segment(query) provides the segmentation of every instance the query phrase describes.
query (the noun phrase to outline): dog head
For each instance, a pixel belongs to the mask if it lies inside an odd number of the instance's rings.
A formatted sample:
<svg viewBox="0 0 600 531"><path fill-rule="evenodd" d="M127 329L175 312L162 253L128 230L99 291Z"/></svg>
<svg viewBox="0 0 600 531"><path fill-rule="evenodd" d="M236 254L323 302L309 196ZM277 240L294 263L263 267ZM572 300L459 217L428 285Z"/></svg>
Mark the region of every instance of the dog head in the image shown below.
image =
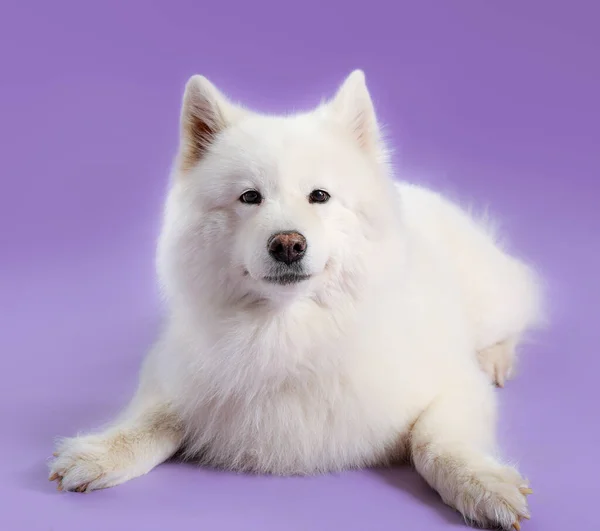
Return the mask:
<svg viewBox="0 0 600 531"><path fill-rule="evenodd" d="M373 249L371 243L384 238L393 211L386 153L370 96L361 71L355 71L344 82L334 98L310 112L288 116L267 116L250 111L232 102L204 77L194 75L187 84L182 106L180 147L176 161L159 254L164 283L182 293L208 293L230 300L247 298L272 299L301 295L317 295L331 289L345 290Z"/></svg>

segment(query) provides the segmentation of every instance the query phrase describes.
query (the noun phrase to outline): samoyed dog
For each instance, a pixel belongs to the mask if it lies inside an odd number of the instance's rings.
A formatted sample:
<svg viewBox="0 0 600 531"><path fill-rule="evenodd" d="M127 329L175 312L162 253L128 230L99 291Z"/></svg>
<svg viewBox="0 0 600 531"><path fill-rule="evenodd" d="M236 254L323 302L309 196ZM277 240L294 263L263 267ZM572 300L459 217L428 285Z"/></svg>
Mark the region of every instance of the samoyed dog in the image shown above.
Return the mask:
<svg viewBox="0 0 600 531"><path fill-rule="evenodd" d="M177 452L223 469L283 475L323 473L409 460L442 499L474 524L519 529L521 519L529 517L526 496L532 492L526 479L496 456L496 389L511 375L517 344L540 318L539 282L531 268L502 250L485 224L435 192L394 181L379 125L362 71L352 72L333 97L310 112L286 116L264 116L234 103L204 77L194 76L188 82L182 104L179 151L175 161L157 253L157 268L169 310L163 334L144 362L136 395L116 420L102 430L60 441L49 473L60 489L83 492L114 486L150 471Z"/></svg>

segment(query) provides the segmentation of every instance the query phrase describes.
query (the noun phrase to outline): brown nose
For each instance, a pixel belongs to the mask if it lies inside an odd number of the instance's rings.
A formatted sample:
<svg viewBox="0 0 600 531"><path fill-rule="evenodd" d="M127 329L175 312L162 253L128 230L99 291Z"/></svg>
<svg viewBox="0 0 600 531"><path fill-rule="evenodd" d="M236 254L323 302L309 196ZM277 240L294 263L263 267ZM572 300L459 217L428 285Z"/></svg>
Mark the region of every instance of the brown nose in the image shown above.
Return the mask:
<svg viewBox="0 0 600 531"><path fill-rule="evenodd" d="M269 253L275 260L289 265L297 261L301 260L305 253L307 247L307 243L305 237L299 233L294 231L278 233L272 236L267 245Z"/></svg>

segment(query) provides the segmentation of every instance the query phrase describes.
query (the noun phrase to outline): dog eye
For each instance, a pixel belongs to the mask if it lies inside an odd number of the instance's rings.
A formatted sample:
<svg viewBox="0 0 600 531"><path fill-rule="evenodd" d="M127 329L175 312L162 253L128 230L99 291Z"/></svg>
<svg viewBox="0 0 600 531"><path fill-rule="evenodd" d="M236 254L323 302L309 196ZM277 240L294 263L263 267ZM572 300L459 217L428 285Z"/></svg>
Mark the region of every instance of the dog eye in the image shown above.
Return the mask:
<svg viewBox="0 0 600 531"><path fill-rule="evenodd" d="M312 191L309 196L309 202L312 203L326 203L330 198L330 194L323 190L318 189Z"/></svg>
<svg viewBox="0 0 600 531"><path fill-rule="evenodd" d="M242 203L251 204L260 204L262 201L262 196L258 191L254 190L248 190L241 195L239 199Z"/></svg>

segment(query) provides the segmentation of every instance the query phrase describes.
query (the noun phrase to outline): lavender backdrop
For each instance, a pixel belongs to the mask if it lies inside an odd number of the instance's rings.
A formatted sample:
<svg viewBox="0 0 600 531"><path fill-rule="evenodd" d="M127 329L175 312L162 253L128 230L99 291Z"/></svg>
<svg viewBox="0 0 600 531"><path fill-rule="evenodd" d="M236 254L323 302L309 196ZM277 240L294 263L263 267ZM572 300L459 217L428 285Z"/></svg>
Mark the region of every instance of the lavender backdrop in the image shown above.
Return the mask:
<svg viewBox="0 0 600 531"><path fill-rule="evenodd" d="M512 236L513 246L543 269L551 289L552 325L525 354L519 379L502 392L502 437L506 450L533 480L532 521L524 523L524 530L600 529L593 515L597 510L600 436L598 382L600 333L598 324L600 253L600 42L598 1L574 0L333 1L309 0L293 4L280 1L29 1L3 0L0 10L0 475L0 528L13 531L158 529L259 530L317 530L457 529L463 526L411 470L368 471L308 479L282 479L236 476L170 463L124 486L88 495L59 494L46 479L46 462L55 434L67 435L107 420L130 395L140 360L158 330L159 312L153 276L153 251L168 168L175 148L180 97L188 75L202 72L231 94L262 110L277 111L310 106L332 90L355 66L365 69L371 90L397 150L397 162L432 185L492 207Z"/></svg>

